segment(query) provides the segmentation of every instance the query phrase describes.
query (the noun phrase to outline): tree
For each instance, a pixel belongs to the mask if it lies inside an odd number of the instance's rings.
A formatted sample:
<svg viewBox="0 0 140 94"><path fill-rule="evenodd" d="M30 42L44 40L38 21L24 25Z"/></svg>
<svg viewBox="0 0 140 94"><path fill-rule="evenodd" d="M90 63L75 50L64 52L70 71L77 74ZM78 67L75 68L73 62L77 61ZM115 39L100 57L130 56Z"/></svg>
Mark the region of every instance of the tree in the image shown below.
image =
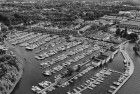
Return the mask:
<svg viewBox="0 0 140 94"><path fill-rule="evenodd" d="M0 50L0 55L2 55L6 53L7 52L1 49Z"/></svg>
<svg viewBox="0 0 140 94"><path fill-rule="evenodd" d="M21 14L14 14L14 17L17 19L19 19L23 21L24 25L27 25L29 23L30 19L29 18L29 14L25 15Z"/></svg>
<svg viewBox="0 0 140 94"><path fill-rule="evenodd" d="M21 19L21 16L19 14L15 13L14 16L16 19Z"/></svg>
<svg viewBox="0 0 140 94"><path fill-rule="evenodd" d="M4 25L9 26L7 27L11 26L11 22L8 17L4 16L5 15L0 14L0 22L4 23Z"/></svg>
<svg viewBox="0 0 140 94"><path fill-rule="evenodd" d="M119 27L118 26L116 30L116 34L118 37L121 33L121 31Z"/></svg>
<svg viewBox="0 0 140 94"><path fill-rule="evenodd" d="M121 35L121 37L126 38L128 34L127 32L127 28L124 29L126 30L122 30Z"/></svg>
<svg viewBox="0 0 140 94"><path fill-rule="evenodd" d="M136 55L140 55L138 52L140 51L140 47L139 44L140 46L139 42L140 41L136 42L134 48L133 46L133 51L134 51Z"/></svg>
<svg viewBox="0 0 140 94"><path fill-rule="evenodd" d="M3 38L7 38L6 33L5 35L4 33Z"/></svg>
<svg viewBox="0 0 140 94"><path fill-rule="evenodd" d="M136 42L139 38L137 34L136 33L132 33L128 35L127 39L131 40L131 42Z"/></svg>
<svg viewBox="0 0 140 94"><path fill-rule="evenodd" d="M16 60L12 58L12 60L11 58L8 62L8 64L14 66L19 72L19 66L17 64Z"/></svg>

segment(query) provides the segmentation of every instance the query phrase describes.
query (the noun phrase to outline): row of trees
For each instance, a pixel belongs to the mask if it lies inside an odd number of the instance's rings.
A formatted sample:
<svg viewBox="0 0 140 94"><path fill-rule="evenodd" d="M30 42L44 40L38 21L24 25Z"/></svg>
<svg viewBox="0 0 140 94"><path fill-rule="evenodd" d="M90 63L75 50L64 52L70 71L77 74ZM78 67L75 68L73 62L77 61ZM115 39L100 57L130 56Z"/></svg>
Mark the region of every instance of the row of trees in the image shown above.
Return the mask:
<svg viewBox="0 0 140 94"><path fill-rule="evenodd" d="M33 23L34 21L34 23L38 21L36 20L41 20L42 18L38 15L37 14L35 15L29 13L25 14L27 13L23 14L19 13L20 12L14 13L9 13L5 14L4 12L0 14L0 22L4 24L4 25L8 27L8 29L12 30L14 25L20 24L23 23L25 25L29 25Z"/></svg>

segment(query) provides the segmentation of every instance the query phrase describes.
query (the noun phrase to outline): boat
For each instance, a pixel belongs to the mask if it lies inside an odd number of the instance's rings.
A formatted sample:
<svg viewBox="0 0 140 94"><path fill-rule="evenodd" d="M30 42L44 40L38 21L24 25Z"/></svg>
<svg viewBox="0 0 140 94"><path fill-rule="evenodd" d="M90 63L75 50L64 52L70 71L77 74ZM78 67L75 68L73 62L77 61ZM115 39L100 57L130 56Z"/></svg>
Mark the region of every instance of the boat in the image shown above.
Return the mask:
<svg viewBox="0 0 140 94"><path fill-rule="evenodd" d="M45 59L45 56L43 55L38 55L40 56L35 56L36 59L41 60Z"/></svg>
<svg viewBox="0 0 140 94"><path fill-rule="evenodd" d="M111 90L106 91L111 94L114 92Z"/></svg>
<svg viewBox="0 0 140 94"><path fill-rule="evenodd" d="M117 82L113 82L114 85L118 86L122 83Z"/></svg>
<svg viewBox="0 0 140 94"><path fill-rule="evenodd" d="M44 82L39 83L39 86L43 87L41 88L45 88L49 86L50 86L51 82L47 81L42 81Z"/></svg>
<svg viewBox="0 0 140 94"><path fill-rule="evenodd" d="M67 92L67 94L71 94L73 93Z"/></svg>
<svg viewBox="0 0 140 94"><path fill-rule="evenodd" d="M37 92L42 91L40 90L42 89L37 86L32 86L32 91Z"/></svg>
<svg viewBox="0 0 140 94"><path fill-rule="evenodd" d="M33 50L33 48L28 46L27 45L26 50Z"/></svg>
<svg viewBox="0 0 140 94"><path fill-rule="evenodd" d="M41 67L49 67L50 66L49 62L43 62L39 65L41 65Z"/></svg>
<svg viewBox="0 0 140 94"><path fill-rule="evenodd" d="M96 82L103 83L103 81L99 79L96 80L98 81Z"/></svg>
<svg viewBox="0 0 140 94"><path fill-rule="evenodd" d="M98 85L101 83L95 80L93 83L93 84Z"/></svg>
<svg viewBox="0 0 140 94"><path fill-rule="evenodd" d="M51 71L49 70L47 70L44 72L42 73L46 76L48 76L52 75Z"/></svg>
<svg viewBox="0 0 140 94"><path fill-rule="evenodd" d="M115 90L118 89L114 86L110 86L110 88Z"/></svg>

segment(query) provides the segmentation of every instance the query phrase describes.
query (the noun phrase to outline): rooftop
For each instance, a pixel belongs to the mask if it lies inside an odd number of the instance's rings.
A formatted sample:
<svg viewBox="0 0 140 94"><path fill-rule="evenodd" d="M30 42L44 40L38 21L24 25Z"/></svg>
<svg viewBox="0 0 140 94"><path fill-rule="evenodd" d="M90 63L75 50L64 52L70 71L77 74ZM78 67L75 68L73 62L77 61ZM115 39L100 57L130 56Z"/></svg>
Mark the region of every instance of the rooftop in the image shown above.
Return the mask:
<svg viewBox="0 0 140 94"><path fill-rule="evenodd" d="M126 22L121 22L121 24L130 25L136 26L140 26L140 22L136 21L124 21Z"/></svg>
<svg viewBox="0 0 140 94"><path fill-rule="evenodd" d="M118 20L127 19L124 17L112 16L104 15L106 16L101 17L101 19L112 20Z"/></svg>

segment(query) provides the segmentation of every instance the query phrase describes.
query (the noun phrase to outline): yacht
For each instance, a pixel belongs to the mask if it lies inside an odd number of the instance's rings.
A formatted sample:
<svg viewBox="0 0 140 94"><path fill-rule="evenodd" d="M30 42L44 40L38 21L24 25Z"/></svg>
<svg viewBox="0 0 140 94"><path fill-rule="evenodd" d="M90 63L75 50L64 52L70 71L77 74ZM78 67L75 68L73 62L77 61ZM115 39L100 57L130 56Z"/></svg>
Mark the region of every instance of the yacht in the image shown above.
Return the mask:
<svg viewBox="0 0 140 94"><path fill-rule="evenodd" d="M117 82L113 82L114 85L118 86L122 83Z"/></svg>
<svg viewBox="0 0 140 94"><path fill-rule="evenodd" d="M42 73L46 76L48 76L52 75L51 71L49 70L47 70L44 72Z"/></svg>
<svg viewBox="0 0 140 94"><path fill-rule="evenodd" d="M43 87L41 88L45 88L49 86L50 86L51 82L47 81L42 81L44 82L39 83L39 86Z"/></svg>
<svg viewBox="0 0 140 94"><path fill-rule="evenodd" d="M116 87L114 86L110 86L110 88L116 90Z"/></svg>
<svg viewBox="0 0 140 94"><path fill-rule="evenodd" d="M42 91L40 90L42 89L37 86L32 86L32 91L37 92Z"/></svg>
<svg viewBox="0 0 140 94"><path fill-rule="evenodd" d="M114 92L111 90L106 91L111 94Z"/></svg>

